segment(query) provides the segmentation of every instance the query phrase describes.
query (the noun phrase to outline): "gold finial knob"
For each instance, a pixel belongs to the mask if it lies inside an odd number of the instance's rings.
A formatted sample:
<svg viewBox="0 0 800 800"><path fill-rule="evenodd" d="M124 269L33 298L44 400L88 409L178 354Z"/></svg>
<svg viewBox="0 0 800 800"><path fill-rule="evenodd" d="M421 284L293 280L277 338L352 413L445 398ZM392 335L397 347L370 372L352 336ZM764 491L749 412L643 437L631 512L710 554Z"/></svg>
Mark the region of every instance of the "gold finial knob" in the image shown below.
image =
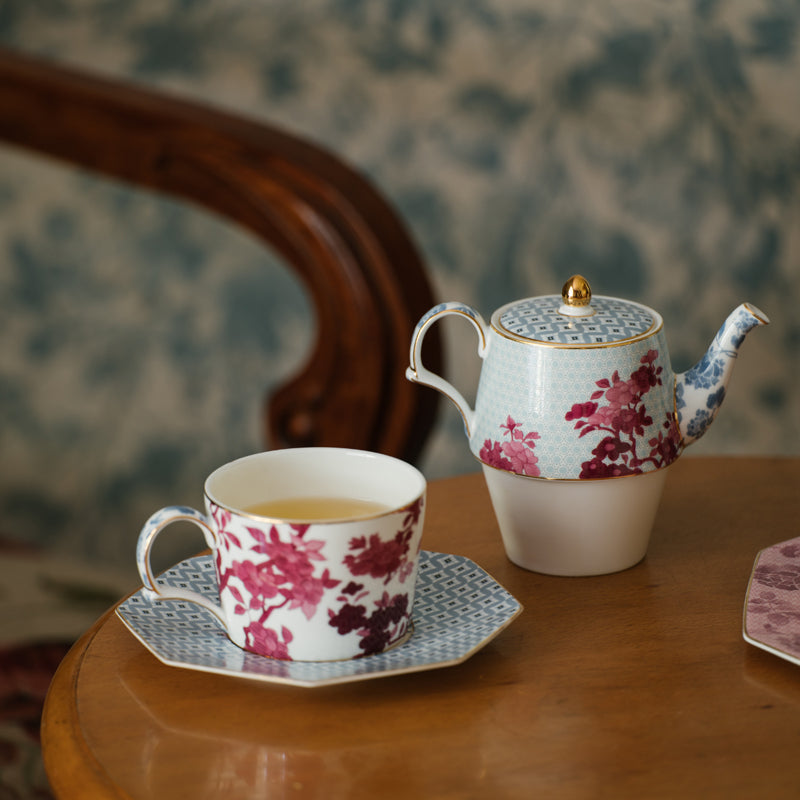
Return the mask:
<svg viewBox="0 0 800 800"><path fill-rule="evenodd" d="M582 275L574 275L565 283L562 289L562 297L564 304L569 307L580 307L589 306L591 299L591 289L587 280Z"/></svg>

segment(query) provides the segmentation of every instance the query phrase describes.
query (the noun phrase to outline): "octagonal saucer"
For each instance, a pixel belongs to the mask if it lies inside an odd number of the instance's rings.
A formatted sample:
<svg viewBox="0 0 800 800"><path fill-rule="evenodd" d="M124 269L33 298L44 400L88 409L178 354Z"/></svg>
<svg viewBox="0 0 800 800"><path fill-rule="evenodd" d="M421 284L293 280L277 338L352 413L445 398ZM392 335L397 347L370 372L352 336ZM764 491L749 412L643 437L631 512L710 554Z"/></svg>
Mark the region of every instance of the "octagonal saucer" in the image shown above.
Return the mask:
<svg viewBox="0 0 800 800"><path fill-rule="evenodd" d="M275 660L244 651L230 641L221 625L211 613L193 604L175 600L149 600L139 590L117 606L117 614L136 638L162 662L172 666L262 681L306 687L315 687L408 673L462 663L500 633L522 610L521 604L479 566L462 556L422 551L412 619L413 633L408 639L383 653L351 660L327 662L298 662ZM204 555L182 561L159 577L159 582L177 585L217 599L217 583L212 556Z"/></svg>
<svg viewBox="0 0 800 800"><path fill-rule="evenodd" d="M765 548L757 554L748 587L744 606L743 623L743 637L747 642L800 666L800 536Z"/></svg>

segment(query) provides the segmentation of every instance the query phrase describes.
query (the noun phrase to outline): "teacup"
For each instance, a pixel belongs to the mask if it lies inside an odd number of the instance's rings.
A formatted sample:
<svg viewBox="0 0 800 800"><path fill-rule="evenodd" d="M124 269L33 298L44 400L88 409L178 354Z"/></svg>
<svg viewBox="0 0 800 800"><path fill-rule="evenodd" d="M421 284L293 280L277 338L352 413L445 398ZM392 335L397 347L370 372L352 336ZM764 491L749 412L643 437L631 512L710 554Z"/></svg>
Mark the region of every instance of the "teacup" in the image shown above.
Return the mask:
<svg viewBox="0 0 800 800"><path fill-rule="evenodd" d="M206 514L183 506L165 507L151 516L138 536L137 561L146 597L191 601L218 617L231 641L243 649L268 657L299 661L340 660L379 653L404 640L409 635L424 518L426 482L419 470L396 458L359 450L314 447L270 451L247 456L216 469L205 481ZM214 555L219 589L219 606L193 591L155 581L149 557L156 536L168 525L182 519L200 527Z"/></svg>

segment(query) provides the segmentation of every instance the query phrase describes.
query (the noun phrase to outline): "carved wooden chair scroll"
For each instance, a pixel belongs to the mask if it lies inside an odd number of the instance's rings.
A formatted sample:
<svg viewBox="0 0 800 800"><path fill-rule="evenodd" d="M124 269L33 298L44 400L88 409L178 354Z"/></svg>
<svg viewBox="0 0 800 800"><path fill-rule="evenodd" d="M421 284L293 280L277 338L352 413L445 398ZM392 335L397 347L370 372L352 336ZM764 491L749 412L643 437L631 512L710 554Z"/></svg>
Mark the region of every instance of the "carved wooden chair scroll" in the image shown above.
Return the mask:
<svg viewBox="0 0 800 800"><path fill-rule="evenodd" d="M96 78L42 61L0 50L0 139L133 184L197 203L250 230L269 244L297 272L310 293L316 314L317 334L313 352L301 371L264 403L265 438L271 447L318 445L359 447L415 460L433 426L437 395L408 383L404 376L413 325L435 301L419 254L392 208L367 180L320 147L269 126L119 82ZM438 340L425 357L435 367L441 360Z"/></svg>

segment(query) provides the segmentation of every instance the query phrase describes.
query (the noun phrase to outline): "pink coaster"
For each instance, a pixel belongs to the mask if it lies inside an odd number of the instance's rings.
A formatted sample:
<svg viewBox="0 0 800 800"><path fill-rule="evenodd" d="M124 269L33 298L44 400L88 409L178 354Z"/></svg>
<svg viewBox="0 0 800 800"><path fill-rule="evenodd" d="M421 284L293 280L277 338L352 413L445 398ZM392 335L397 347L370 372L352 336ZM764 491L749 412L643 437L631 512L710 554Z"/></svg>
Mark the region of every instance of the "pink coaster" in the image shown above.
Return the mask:
<svg viewBox="0 0 800 800"><path fill-rule="evenodd" d="M747 592L744 609L743 636L746 641L800 666L800 537L765 548L757 555Z"/></svg>

